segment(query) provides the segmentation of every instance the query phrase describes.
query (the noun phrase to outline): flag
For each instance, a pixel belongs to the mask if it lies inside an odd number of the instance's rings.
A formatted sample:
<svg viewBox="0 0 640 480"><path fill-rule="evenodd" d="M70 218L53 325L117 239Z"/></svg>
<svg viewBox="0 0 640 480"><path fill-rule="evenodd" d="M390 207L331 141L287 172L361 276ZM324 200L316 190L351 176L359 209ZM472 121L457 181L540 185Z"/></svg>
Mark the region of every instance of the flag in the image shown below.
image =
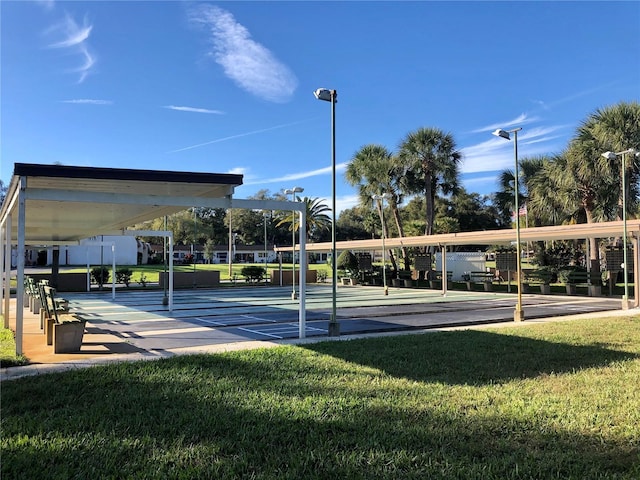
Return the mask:
<svg viewBox="0 0 640 480"><path fill-rule="evenodd" d="M519 216L526 216L527 214L527 206L525 203L523 206L519 208Z"/></svg>

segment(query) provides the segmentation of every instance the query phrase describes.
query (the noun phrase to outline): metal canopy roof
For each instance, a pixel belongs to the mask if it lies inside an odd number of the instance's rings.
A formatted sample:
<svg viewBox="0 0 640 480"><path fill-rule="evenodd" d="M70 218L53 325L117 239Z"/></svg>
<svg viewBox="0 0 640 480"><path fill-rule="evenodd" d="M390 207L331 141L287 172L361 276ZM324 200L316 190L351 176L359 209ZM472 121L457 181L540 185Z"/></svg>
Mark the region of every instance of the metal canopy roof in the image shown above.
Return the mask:
<svg viewBox="0 0 640 480"><path fill-rule="evenodd" d="M199 206L215 199L230 198L236 187L242 184L242 175L234 174L199 173L45 165L16 163L5 201L0 212L0 220L3 224L10 214L13 218L11 224L11 239L16 242L18 233L19 191L23 189L25 208L24 232L26 245L44 245L73 243L87 237L117 232L138 223L174 213L192 206Z"/></svg>
<svg viewBox="0 0 640 480"><path fill-rule="evenodd" d="M385 248L436 246L487 245L509 244L516 241L516 229L502 229L471 232L466 232L397 238L385 238ZM619 237L623 234L623 221L618 221L596 223L524 228L520 228L521 242ZM336 242L336 250L382 250L381 239L372 239ZM627 228L629 236L640 239L640 219L627 220ZM331 251L331 242L323 243L306 243L306 251ZM291 246L276 247L277 251L291 251Z"/></svg>

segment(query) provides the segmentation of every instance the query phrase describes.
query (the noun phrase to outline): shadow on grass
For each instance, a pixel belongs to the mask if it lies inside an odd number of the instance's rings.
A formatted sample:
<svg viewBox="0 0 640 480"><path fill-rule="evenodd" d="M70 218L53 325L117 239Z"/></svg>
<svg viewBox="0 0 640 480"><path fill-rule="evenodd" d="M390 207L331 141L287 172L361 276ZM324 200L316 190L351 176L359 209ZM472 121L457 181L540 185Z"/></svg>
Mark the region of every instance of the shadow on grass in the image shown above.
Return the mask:
<svg viewBox="0 0 640 480"><path fill-rule="evenodd" d="M390 375L418 381L481 385L525 378L532 378L546 374L571 372L587 368L605 366L614 362L639 358L639 355L592 345L572 345L565 343L558 343L511 335L506 335L482 331L467 330L454 332L440 332L399 337L387 337L348 341L348 349L338 342L327 342L305 345L304 348L351 362L376 368Z"/></svg>
<svg viewBox="0 0 640 480"><path fill-rule="evenodd" d="M158 361L113 365L63 374L28 378L3 384L2 478L347 478L351 479L370 478L633 478L638 472L638 448L604 436L558 428L544 418L518 416L516 412L498 414L495 405L479 405L474 412L466 412L434 396L430 383L399 388L396 379L384 377L372 382L372 372L308 350L286 347L277 349L210 356L190 356ZM542 348L548 360L567 370L631 357L610 353L588 362L570 360L571 352L580 356L596 353L591 350L559 350L544 342L488 341L496 335L462 335L467 341L455 340L455 335L434 335L421 355L415 350L404 361L377 342L368 342L371 353L366 362L352 350L358 342L336 342L330 355L378 367L406 362L412 375L395 366L396 374L411 378L446 378L461 384L477 366L468 366L468 373L460 374L462 360L489 362L490 356L515 355L524 348ZM533 375L538 369L505 361L491 377L502 379ZM440 366L440 373L419 374L427 357ZM469 340L484 353L450 355L456 349L469 347ZM439 351L434 346L436 337L450 346ZM516 362L522 363L533 355L531 351ZM330 345L322 344L315 349L323 353ZM456 394L445 390L444 396Z"/></svg>

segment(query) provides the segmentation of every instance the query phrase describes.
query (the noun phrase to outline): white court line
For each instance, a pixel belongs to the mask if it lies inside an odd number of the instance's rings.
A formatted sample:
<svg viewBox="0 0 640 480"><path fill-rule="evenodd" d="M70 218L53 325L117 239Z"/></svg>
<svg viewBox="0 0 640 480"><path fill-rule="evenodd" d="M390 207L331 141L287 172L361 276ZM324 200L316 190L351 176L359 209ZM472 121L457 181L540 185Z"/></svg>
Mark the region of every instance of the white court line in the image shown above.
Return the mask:
<svg viewBox="0 0 640 480"><path fill-rule="evenodd" d="M250 315L240 315L241 317L251 319L272 323L276 323L276 320L272 320L266 319L263 318Z"/></svg>
<svg viewBox="0 0 640 480"><path fill-rule="evenodd" d="M255 334L266 336L273 338L279 339L283 339L284 337L276 335L274 335L260 331L255 330L241 327L238 327L239 330L245 331L250 333Z"/></svg>
<svg viewBox="0 0 640 480"><path fill-rule="evenodd" d="M208 327L193 327L191 328L174 329L170 329L147 331L138 331L134 333L139 336L144 337L160 335L171 334L195 333L200 332L211 332L212 330Z"/></svg>
<svg viewBox="0 0 640 480"><path fill-rule="evenodd" d="M199 317L195 317L195 319L204 323L216 325L221 326L228 326L228 324L223 322L220 322L213 320L204 319Z"/></svg>

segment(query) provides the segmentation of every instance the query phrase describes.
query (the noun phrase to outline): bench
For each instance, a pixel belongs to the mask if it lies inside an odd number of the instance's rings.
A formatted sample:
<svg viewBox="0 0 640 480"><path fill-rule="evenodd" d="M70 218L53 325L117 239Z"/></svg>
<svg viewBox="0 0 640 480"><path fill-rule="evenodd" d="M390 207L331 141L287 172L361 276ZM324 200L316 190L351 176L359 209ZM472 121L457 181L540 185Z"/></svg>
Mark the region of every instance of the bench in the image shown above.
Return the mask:
<svg viewBox="0 0 640 480"><path fill-rule="evenodd" d="M24 287L25 299L24 303L25 307L28 307L30 312L34 314L39 314L42 307L41 298L37 285L33 278L27 275L24 280Z"/></svg>
<svg viewBox="0 0 640 480"><path fill-rule="evenodd" d="M552 273L546 270L531 269L523 270L523 287L526 291L530 285L539 285L542 294L550 294L550 283L552 279Z"/></svg>
<svg viewBox="0 0 640 480"><path fill-rule="evenodd" d="M483 284L484 288L484 291L493 291L493 285L494 275L492 272L482 271L471 271L463 275L463 279L465 280L468 290L471 291L473 290L473 284Z"/></svg>
<svg viewBox="0 0 640 480"><path fill-rule="evenodd" d="M44 297L43 305L46 311L45 332L47 336L47 345L54 345L54 353L68 353L79 352L81 347L86 324L86 320L74 314L69 314L68 301L56 297L56 291L54 287L42 284L42 290Z"/></svg>
<svg viewBox="0 0 640 480"><path fill-rule="evenodd" d="M442 284L442 271L431 270L427 274L428 279L430 284L430 288L434 288L437 289L441 288ZM447 283L448 288L451 284L452 277L453 275L453 271L446 271ZM439 286L438 284L439 281Z"/></svg>
<svg viewBox="0 0 640 480"><path fill-rule="evenodd" d="M575 295L577 292L577 287L579 286L587 289L588 296L597 296L601 295L601 287L602 281L600 272L590 272L578 270L569 272L567 280L566 287L567 295Z"/></svg>

